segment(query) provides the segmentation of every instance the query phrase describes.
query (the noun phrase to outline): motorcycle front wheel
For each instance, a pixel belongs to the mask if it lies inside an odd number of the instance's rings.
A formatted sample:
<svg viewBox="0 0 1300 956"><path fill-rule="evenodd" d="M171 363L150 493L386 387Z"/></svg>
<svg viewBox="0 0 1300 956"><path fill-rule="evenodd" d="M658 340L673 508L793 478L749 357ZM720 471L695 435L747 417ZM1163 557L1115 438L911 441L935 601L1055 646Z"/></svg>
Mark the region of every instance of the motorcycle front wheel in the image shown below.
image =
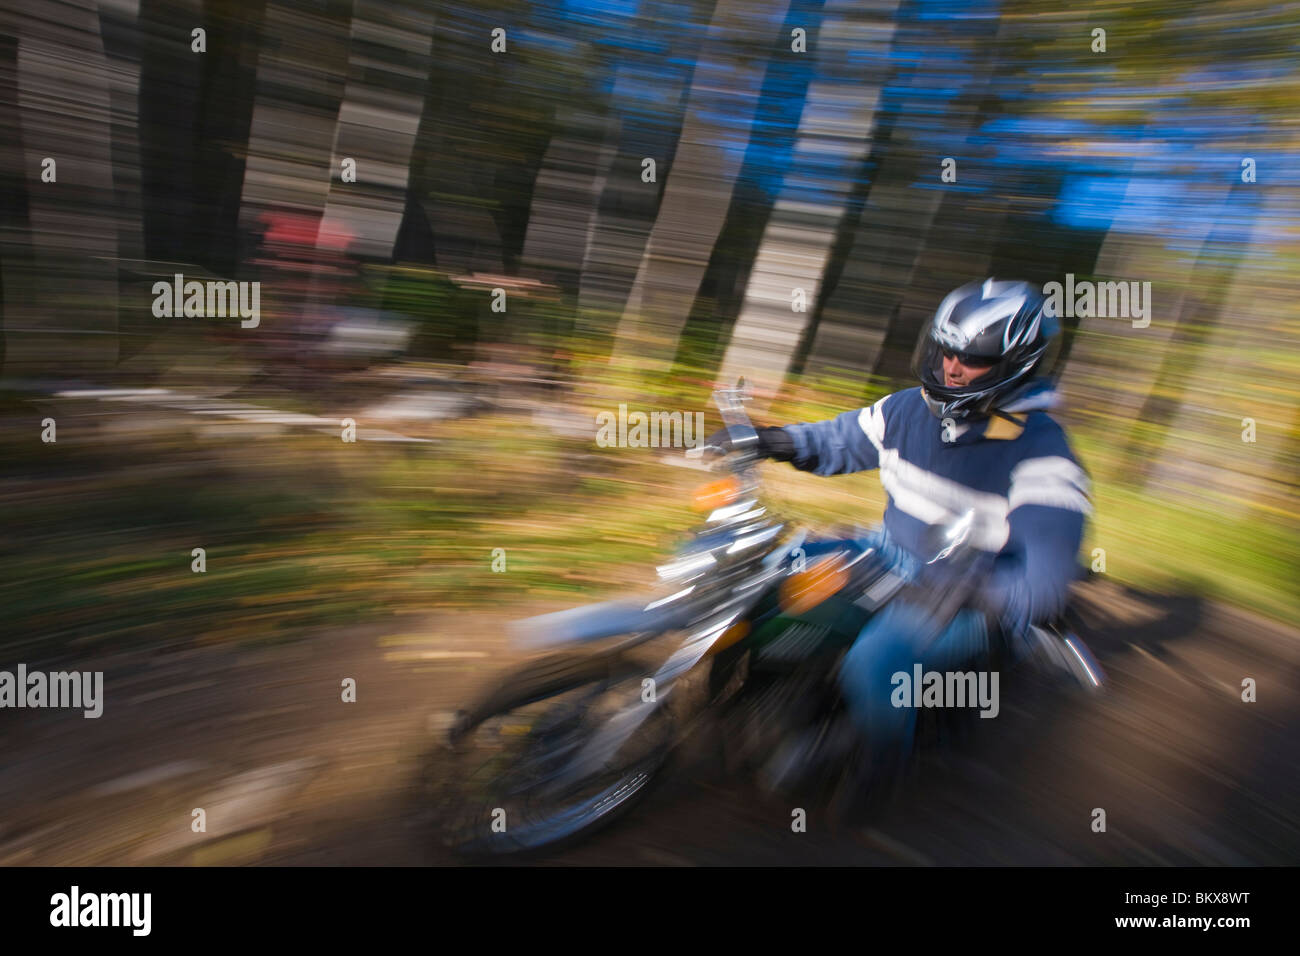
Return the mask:
<svg viewBox="0 0 1300 956"><path fill-rule="evenodd" d="M551 849L588 835L618 818L642 798L669 754L672 736L669 719L659 706L603 766L583 779L571 780L564 771L571 759L616 712L640 702L646 669L623 657L560 654L533 662L493 682L496 686L458 716L448 736L449 750L438 781L434 782L435 806L445 846L468 856L493 856Z"/></svg>

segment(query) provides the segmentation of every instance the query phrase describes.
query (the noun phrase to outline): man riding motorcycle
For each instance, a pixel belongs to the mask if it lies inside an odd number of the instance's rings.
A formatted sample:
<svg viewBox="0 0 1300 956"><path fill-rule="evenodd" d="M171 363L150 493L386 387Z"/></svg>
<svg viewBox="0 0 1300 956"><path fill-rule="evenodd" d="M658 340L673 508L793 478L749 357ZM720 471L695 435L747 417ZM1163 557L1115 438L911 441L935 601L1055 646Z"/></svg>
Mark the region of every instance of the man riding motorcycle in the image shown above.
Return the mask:
<svg viewBox="0 0 1300 956"><path fill-rule="evenodd" d="M916 585L911 601L901 595L868 621L842 663L840 678L851 716L869 744L869 780L889 776L884 767L908 755L915 727L915 710L894 704L896 673L965 670L981 662L997 639L1013 660L1029 656L1035 647L1032 626L1050 620L1064 609L1070 582L1076 578L1085 517L1090 511L1088 478L1073 454L1063 429L1046 412L1058 399L1049 377L1059 349L1060 326L1046 311L1044 296L1027 282L988 280L965 285L946 296L918 341L912 367L922 385L885 396L873 405L822 422L758 428L758 454L825 476L878 469L889 502L873 541L903 579ZM937 620L922 593L943 593L945 571L921 563L928 552L927 532L967 512L974 513L969 542L982 564L983 584L950 621Z"/></svg>

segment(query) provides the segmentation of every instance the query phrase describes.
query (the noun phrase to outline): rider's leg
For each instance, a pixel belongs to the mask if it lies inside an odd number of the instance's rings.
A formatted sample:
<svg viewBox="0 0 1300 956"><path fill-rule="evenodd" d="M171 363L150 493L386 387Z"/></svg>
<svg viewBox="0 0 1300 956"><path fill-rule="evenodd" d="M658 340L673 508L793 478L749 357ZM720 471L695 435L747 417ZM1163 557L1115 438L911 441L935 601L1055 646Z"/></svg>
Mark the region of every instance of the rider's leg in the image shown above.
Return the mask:
<svg viewBox="0 0 1300 956"><path fill-rule="evenodd" d="M916 718L910 686L914 678L914 665L920 663L922 671L964 670L985 658L989 639L983 615L963 609L949 623L934 622L925 609L898 600L889 604L867 623L842 663L840 679L851 716L865 737L872 766L881 767L906 758L910 753ZM936 626L942 626L942 631L935 637Z"/></svg>

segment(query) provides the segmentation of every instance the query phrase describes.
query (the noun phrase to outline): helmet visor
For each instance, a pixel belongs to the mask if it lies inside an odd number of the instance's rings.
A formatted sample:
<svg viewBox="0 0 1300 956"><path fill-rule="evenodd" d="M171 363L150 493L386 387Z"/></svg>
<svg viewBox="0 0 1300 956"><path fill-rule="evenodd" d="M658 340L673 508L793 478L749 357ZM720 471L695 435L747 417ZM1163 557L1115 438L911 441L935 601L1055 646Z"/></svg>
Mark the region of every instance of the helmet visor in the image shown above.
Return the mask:
<svg viewBox="0 0 1300 956"><path fill-rule="evenodd" d="M915 375L932 390L954 390L970 387L976 388L994 383L998 377L997 372L1001 363L1000 357L981 356L940 345L927 331L919 337L913 356L912 367ZM949 385L949 371L955 377Z"/></svg>

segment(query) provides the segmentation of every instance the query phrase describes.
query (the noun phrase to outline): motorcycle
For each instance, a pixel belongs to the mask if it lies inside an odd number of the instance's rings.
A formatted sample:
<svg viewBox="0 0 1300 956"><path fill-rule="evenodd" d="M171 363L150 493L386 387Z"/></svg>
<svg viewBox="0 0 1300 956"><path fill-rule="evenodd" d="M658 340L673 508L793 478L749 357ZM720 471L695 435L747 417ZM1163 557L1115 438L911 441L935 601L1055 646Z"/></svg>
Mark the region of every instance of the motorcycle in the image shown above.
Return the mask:
<svg viewBox="0 0 1300 956"><path fill-rule="evenodd" d="M490 856L548 849L585 837L629 812L663 771L671 754L709 715L723 723L729 768L757 768L759 781L770 789L812 788L837 794L862 782L854 770L855 737L835 678L839 662L873 614L914 586L885 560L872 537L812 538L807 529L791 531L761 503L756 432L743 406L748 399L742 381L713 395L730 440L711 465L723 476L697 490L694 502L706 517L673 559L658 568L659 587L646 598L611 601L520 621L516 633L525 645L554 651L495 681L490 691L456 715L445 741L449 765L444 766L435 808L447 845L462 854ZM968 544L975 515L969 511L937 529L930 564L947 568L945 593L927 595L935 624L949 619L978 585L976 551ZM1061 618L1035 630L1036 659L1091 693L1106 683L1101 667L1075 631L1069 608Z"/></svg>

